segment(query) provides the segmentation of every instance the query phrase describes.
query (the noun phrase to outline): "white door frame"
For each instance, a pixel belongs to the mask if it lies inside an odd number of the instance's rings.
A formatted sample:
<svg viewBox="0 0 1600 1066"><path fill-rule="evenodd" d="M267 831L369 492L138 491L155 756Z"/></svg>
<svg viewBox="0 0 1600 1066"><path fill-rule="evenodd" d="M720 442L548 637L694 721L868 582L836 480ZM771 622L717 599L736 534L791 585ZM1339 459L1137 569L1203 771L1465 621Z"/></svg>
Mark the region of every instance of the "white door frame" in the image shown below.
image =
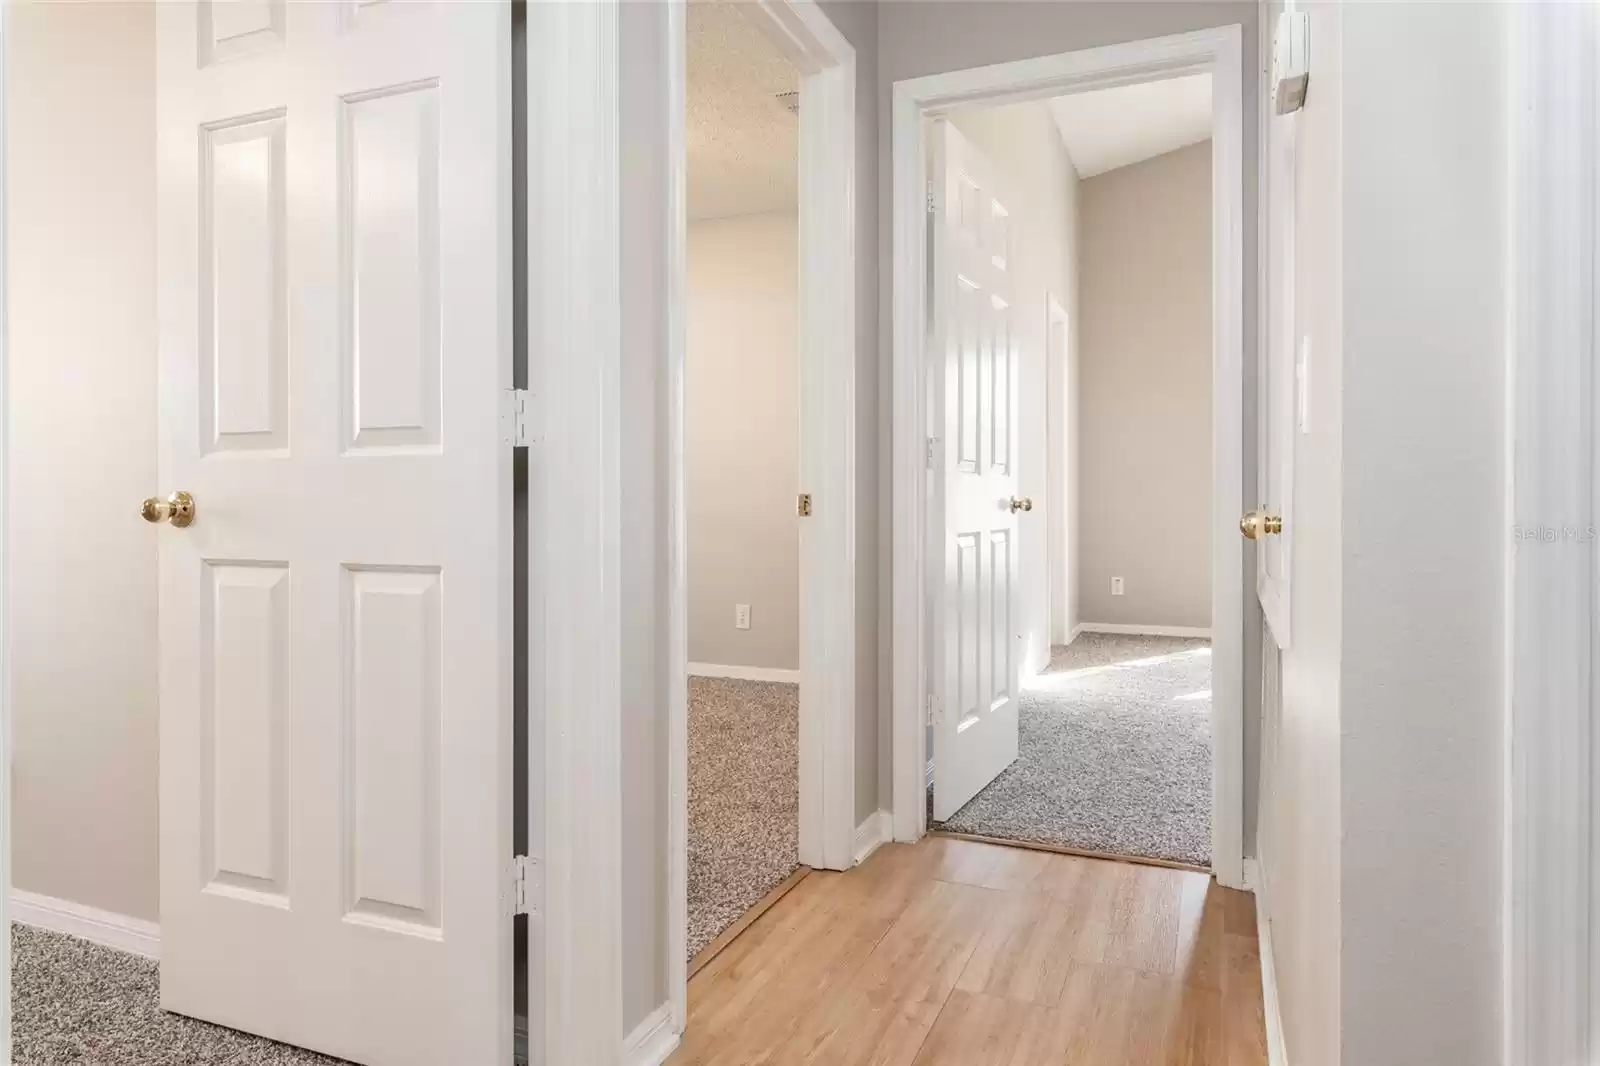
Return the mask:
<svg viewBox="0 0 1600 1066"><path fill-rule="evenodd" d="M1072 321L1056 292L1046 294L1046 447L1046 492L1048 596L1047 601L1047 631L1050 645L1070 643L1075 622L1071 612L1073 578L1071 561L1078 534L1070 520L1074 512L1071 503L1076 480L1077 458L1077 420L1074 416L1076 392L1072 378L1073 354ZM1054 354L1050 348L1058 326L1062 329L1062 351Z"/></svg>
<svg viewBox="0 0 1600 1066"><path fill-rule="evenodd" d="M5 530L9 511L9 460L11 453L9 406L8 243L6 225L8 199L7 138L5 118L8 101L7 58L10 47L10 5L0 6L0 531ZM0 532L0 929L11 930L10 908L11 884L10 784L12 698L10 648L10 535ZM12 1062L11 1021L11 968L10 935L0 947L0 1062Z"/></svg>
<svg viewBox="0 0 1600 1066"><path fill-rule="evenodd" d="M757 0L739 9L795 67L800 76L799 147L799 388L801 489L813 498L813 514L802 520L800 546L799 861L814 868L846 870L855 862L856 570L855 531L856 228L856 52L813 0ZM676 218L671 231L668 319L669 667L669 944L667 962L673 1029L682 1033L687 1011L687 634L686 503L684 485L684 394L686 343L685 152L685 10L683 0L673 0L668 18L669 121L667 150Z"/></svg>
<svg viewBox="0 0 1600 1066"><path fill-rule="evenodd" d="M1229 26L899 81L893 87L893 546L893 787L895 840L914 841L925 832L927 657L926 578L927 573L925 337L926 293L925 120L959 105L1010 103L1205 72L1212 75L1213 99L1213 597L1213 772L1212 867L1219 884L1243 888L1243 644L1245 543L1235 527L1243 506L1243 288L1242 27Z"/></svg>
<svg viewBox="0 0 1600 1066"><path fill-rule="evenodd" d="M529 628L531 777L543 783L529 795L530 845L543 881L529 891L539 902L530 918L531 1024L544 1028L533 1058L553 1064L615 1062L631 1042L622 1028L621 639L622 410L622 133L621 0L577 4L528 4L526 125L541 147L528 158L527 216L532 242L528 261L529 385L534 414L537 476L530 475ZM855 679L856 84L854 51L813 0L760 0L740 10L763 28L802 74L800 133L800 348L802 403L801 477L816 506L802 533L801 861L845 869L853 862ZM660 202L666 289L664 321L667 659L664 675L667 726L668 878L665 1002L634 1034L652 1048L682 1032L687 1016L687 587L684 492L685 228L685 0L664 6L664 188Z"/></svg>
<svg viewBox="0 0 1600 1066"><path fill-rule="evenodd" d="M528 628L529 846L544 876L529 923L529 1012L536 1045L528 1050L534 1063L612 1063L618 1058L623 1020L622 948L621 585L622 472L620 463L622 398L621 115L620 6L614 2L527 5L526 114L531 150L527 162L528 389L538 438L529 463Z"/></svg>
<svg viewBox="0 0 1600 1066"><path fill-rule="evenodd" d="M1600 404L1594 371L1600 340L1594 310L1600 279L1594 264L1600 249L1600 132L1600 82L1594 63L1600 15L1592 5L1529 4L1516 7L1511 55L1511 240L1507 469L1507 683L1508 728L1505 761L1505 1063L1591 1062L1598 1050L1595 1024L1600 1021L1600 947L1594 940L1600 917L1600 880L1595 871L1599 762L1594 745L1600 690L1596 685L1597 589L1600 574L1593 534L1600 517Z"/></svg>

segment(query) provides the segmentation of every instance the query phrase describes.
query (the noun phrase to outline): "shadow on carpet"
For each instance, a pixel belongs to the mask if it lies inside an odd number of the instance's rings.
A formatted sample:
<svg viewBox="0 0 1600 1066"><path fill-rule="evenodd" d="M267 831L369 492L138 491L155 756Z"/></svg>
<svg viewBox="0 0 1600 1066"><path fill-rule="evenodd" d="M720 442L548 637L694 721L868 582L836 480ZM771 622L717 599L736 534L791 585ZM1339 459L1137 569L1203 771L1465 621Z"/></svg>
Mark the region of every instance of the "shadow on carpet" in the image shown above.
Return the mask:
<svg viewBox="0 0 1600 1066"><path fill-rule="evenodd" d="M1212 754L1210 719L1211 656L1208 640L1082 633L1070 646L1054 648L1050 667L1030 684L1019 703L1019 759L937 829L1039 843L1101 853L1155 858L1203 866L1210 865Z"/></svg>

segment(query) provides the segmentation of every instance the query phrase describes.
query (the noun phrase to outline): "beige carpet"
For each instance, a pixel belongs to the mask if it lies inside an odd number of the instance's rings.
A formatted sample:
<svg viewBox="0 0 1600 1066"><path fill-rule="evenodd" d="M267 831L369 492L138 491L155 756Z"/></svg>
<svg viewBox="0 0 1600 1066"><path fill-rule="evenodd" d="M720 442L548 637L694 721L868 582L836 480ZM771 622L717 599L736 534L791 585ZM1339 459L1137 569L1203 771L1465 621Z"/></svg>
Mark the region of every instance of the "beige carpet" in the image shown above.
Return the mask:
<svg viewBox="0 0 1600 1066"><path fill-rule="evenodd" d="M798 868L798 685L692 677L689 683L688 746L689 800L688 825L688 957L692 956Z"/></svg>

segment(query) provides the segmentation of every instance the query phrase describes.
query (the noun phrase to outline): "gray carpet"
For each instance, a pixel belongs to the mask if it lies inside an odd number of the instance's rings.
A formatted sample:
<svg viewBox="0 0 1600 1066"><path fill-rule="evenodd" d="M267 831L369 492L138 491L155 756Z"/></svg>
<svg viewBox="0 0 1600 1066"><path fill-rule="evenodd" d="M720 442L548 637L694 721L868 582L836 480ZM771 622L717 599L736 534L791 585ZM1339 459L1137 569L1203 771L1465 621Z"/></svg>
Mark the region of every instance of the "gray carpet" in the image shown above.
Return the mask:
<svg viewBox="0 0 1600 1066"><path fill-rule="evenodd" d="M1019 759L938 829L1031 841L1105 853L1159 858L1207 866L1210 862L1211 803L1210 648L1207 640L1083 633L1070 646L1054 648L1051 665L1024 693L1020 707Z"/></svg>
<svg viewBox="0 0 1600 1066"><path fill-rule="evenodd" d="M337 1066L339 1060L162 1011L159 1006L158 966L154 961L108 949L68 936L13 924L12 1013L13 1063L17 1066L321 1066Z"/></svg>
<svg viewBox="0 0 1600 1066"><path fill-rule="evenodd" d="M689 777L688 845L688 957L692 956L798 868L798 685L695 677L689 681L688 749Z"/></svg>

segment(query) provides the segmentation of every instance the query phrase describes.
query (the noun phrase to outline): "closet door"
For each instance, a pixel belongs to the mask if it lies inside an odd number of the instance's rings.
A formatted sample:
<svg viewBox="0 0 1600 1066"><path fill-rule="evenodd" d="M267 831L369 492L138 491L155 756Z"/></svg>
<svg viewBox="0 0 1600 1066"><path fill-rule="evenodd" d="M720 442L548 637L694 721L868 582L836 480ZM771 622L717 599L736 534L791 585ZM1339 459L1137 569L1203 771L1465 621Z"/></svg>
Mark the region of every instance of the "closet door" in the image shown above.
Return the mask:
<svg viewBox="0 0 1600 1066"><path fill-rule="evenodd" d="M168 1009L374 1066L502 1066L511 1061L511 453L498 428L503 390L511 386L510 7L496 3L206 1L159 5L160 485L147 511L160 552L162 1005Z"/></svg>

